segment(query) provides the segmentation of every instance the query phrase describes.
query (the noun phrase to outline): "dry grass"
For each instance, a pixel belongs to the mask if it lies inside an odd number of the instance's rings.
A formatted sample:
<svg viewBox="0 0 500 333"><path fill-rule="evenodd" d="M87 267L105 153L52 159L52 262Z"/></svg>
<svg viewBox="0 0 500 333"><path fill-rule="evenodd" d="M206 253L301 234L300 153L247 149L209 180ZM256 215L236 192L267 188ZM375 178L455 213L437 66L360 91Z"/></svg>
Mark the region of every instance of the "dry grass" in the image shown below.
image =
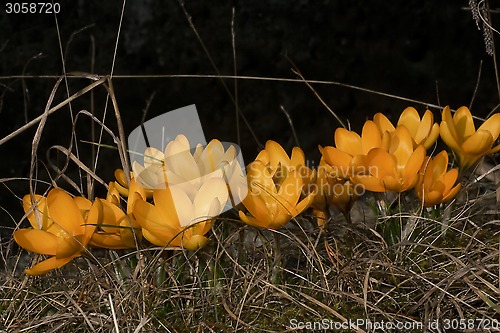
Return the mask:
<svg viewBox="0 0 500 333"><path fill-rule="evenodd" d="M95 250L50 274L36 278L24 276L21 269L40 259L19 249L10 237L1 240L0 263L0 332L156 332L270 332L301 331L290 322L319 322L325 319L340 322L362 318L378 321L427 323L449 319L471 319L500 320L500 215L494 174L499 172L497 168L486 167L484 171L469 175L459 198L450 205L431 211L422 210L411 195L399 197L399 205L379 210L380 197L364 196L354 207L353 224L348 224L337 214L321 229L314 225L312 216L304 213L280 232L264 231L245 226L233 211L225 213L212 228L210 244L195 253L147 246L128 251ZM29 124L38 126L33 142L29 183L32 191L62 182L76 193L92 196L96 187L105 188L106 182L95 172L100 155L107 146L113 146L121 163L118 167L128 168L123 128L116 98L113 93L112 79L78 73L77 77L90 81L86 88L70 93L65 76L61 77L55 86L44 113ZM58 143L51 148L58 152L59 160L48 164L55 172L48 172L40 161L38 147L46 123L55 111L69 107L75 99L86 99L86 93L103 87L107 90L106 105L102 113L71 110L73 139L69 145ZM76 129L81 118L90 118L95 127L89 139ZM63 82L66 86L68 98L53 107L53 99ZM78 152L90 146L83 141L93 141L93 160L85 162ZM395 241L387 241L388 227L398 230ZM242 115L236 94L226 90L233 98L236 112ZM110 107L114 111L115 119L105 118ZM25 126L14 134L22 134L29 126ZM363 326L353 331L370 331ZM385 206L390 206L390 200L384 197ZM6 187L11 180L2 179ZM15 135L2 139L1 144Z"/></svg>
<svg viewBox="0 0 500 333"><path fill-rule="evenodd" d="M4 329L11 331L107 332L118 326L118 332L165 331L178 332L201 331L286 331L292 318L301 321L319 321L326 319L340 322L348 319L369 318L373 321L404 321L427 322L438 319L498 319L500 310L499 289L499 229L498 211L487 208L495 207L493 195L485 195L479 199L457 202L451 209L446 232L442 230L444 211L438 213L436 218L402 212L378 219L378 224L396 220L410 226L407 239L389 246L373 227L363 221L347 226L341 218L330 221L324 231L314 227L309 216L303 216L279 233L255 230L229 218L223 218L215 225L209 245L195 253L163 249L142 248L132 251L110 251L98 250L58 271L39 278L29 278L19 272L27 260L26 253L12 250L12 240L3 243L3 259L6 270L1 277L3 294L0 304ZM276 278L274 237L281 238L281 264Z"/></svg>

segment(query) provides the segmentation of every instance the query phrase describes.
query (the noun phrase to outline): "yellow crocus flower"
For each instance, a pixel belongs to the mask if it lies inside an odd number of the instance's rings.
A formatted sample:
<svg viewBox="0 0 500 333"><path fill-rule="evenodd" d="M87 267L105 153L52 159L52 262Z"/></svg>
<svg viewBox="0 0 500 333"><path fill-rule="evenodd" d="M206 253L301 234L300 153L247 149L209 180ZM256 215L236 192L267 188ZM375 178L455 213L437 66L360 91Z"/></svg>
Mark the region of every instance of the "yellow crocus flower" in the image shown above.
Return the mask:
<svg viewBox="0 0 500 333"><path fill-rule="evenodd" d="M404 192L414 187L419 179L419 171L425 159L425 149L423 145L419 145L414 149L413 144L413 140L408 130L405 126L398 126L394 132L390 134L390 143L388 149L376 148L370 150L366 156L366 173L360 173L356 174L351 177L355 184L362 184L367 190L375 192L387 192L391 191L398 192Z"/></svg>
<svg viewBox="0 0 500 333"><path fill-rule="evenodd" d="M439 125L435 123L433 113L427 109L422 118L420 118L419 114L415 108L411 107L407 107L401 114L398 121L397 126L405 126L408 130L413 140L414 149L421 144L428 150L436 141L439 136ZM386 116L381 113L377 113L373 119L383 134L385 131L392 133L396 129Z"/></svg>
<svg viewBox="0 0 500 333"><path fill-rule="evenodd" d="M311 193L301 200L299 200L304 189L304 182L299 170L294 168L289 170L284 166L277 166L274 170L267 164L260 160L256 160L247 166L248 193L242 202L251 215L246 214L242 211L239 211L240 218L246 223L253 226L276 230L281 228L293 218L309 207L314 198L314 193Z"/></svg>
<svg viewBox="0 0 500 333"><path fill-rule="evenodd" d="M450 201L457 195L461 188L461 184L455 185L459 174L457 169L452 169L447 172L448 164L448 155L446 151L442 151L433 158L427 157L422 167L420 179L415 188L419 198L425 207L429 207Z"/></svg>
<svg viewBox="0 0 500 333"><path fill-rule="evenodd" d="M16 230L13 235L15 241L23 248L31 252L53 256L24 271L29 275L41 275L63 266L86 251L86 247L100 220L100 211L102 207L99 200L93 203L82 197L72 197L62 190L54 188L50 191L46 198L39 195L34 195L34 201L31 201L30 195L26 195L23 199L23 207L33 228Z"/></svg>
<svg viewBox="0 0 500 333"><path fill-rule="evenodd" d="M500 133L500 113L495 113L482 124L476 131L473 119L469 109L464 106L460 107L453 116L448 105L442 110L442 121L440 125L440 134L442 139L453 152L458 160L460 170L465 171L477 163L483 156L495 153L500 151L500 144L494 147L493 146Z"/></svg>
<svg viewBox="0 0 500 333"><path fill-rule="evenodd" d="M371 149L387 147L387 135L383 135L381 131L375 123L369 120L364 123L361 136L353 131L349 131L343 128L337 128L334 135L335 143L335 147L328 146L323 148L322 153L325 160L333 169L337 177L344 178L348 178L353 175L359 173L366 173L366 156Z"/></svg>
<svg viewBox="0 0 500 333"><path fill-rule="evenodd" d="M137 200L133 208L133 215L141 226L143 235L149 242L158 246L182 247L189 250L195 250L204 245L208 239L205 235L210 229L214 218L221 213L228 199L228 191L224 180L217 178L212 178L204 182L195 195L191 197L180 186L169 186L164 189L153 190L154 205L142 200Z"/></svg>

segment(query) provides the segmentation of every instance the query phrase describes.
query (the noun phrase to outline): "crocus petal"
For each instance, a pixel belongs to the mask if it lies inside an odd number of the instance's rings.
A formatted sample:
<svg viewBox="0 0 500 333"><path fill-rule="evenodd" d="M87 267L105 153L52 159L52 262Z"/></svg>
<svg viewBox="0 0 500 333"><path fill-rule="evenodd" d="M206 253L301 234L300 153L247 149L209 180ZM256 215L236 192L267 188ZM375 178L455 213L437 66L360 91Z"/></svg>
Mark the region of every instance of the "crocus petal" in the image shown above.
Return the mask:
<svg viewBox="0 0 500 333"><path fill-rule="evenodd" d="M431 191L427 193L424 193L425 196L424 201L424 206L429 207L437 205L441 203L443 199L443 195L442 192L438 191Z"/></svg>
<svg viewBox="0 0 500 333"><path fill-rule="evenodd" d="M115 178L117 181L121 186L126 187L128 184L126 176L124 170L120 169L116 169L114 173Z"/></svg>
<svg viewBox="0 0 500 333"><path fill-rule="evenodd" d="M190 251L195 251L203 246L208 240L208 238L202 235L194 235L187 239L183 238L182 243L182 247Z"/></svg>
<svg viewBox="0 0 500 333"><path fill-rule="evenodd" d="M332 171L337 173L338 176L346 177L349 172L349 167L352 157L352 156L345 152L335 147L328 146L323 149L323 156L325 160L333 169Z"/></svg>
<svg viewBox="0 0 500 333"><path fill-rule="evenodd" d="M223 156L221 160L224 161L226 161L230 163L235 160L235 159L237 155L237 151L234 145L231 145L226 151ZM221 167L219 164L217 167Z"/></svg>
<svg viewBox="0 0 500 333"><path fill-rule="evenodd" d="M267 195L262 195L261 193L249 192L242 202L249 212L256 218L260 220L265 220L269 218L268 209L274 205L276 205L276 200L273 196Z"/></svg>
<svg viewBox="0 0 500 333"><path fill-rule="evenodd" d="M447 202L453 199L458 194L461 189L461 184L458 184L452 188L443 198L443 202Z"/></svg>
<svg viewBox="0 0 500 333"><path fill-rule="evenodd" d="M439 191L440 193L444 193L445 191L446 186L445 185L441 178L434 182L429 188L432 191Z"/></svg>
<svg viewBox="0 0 500 333"><path fill-rule="evenodd" d="M90 240L97 227L97 225L102 223L103 213L102 215L103 209L103 204L104 200L96 199L92 205L88 213L85 225L83 227L83 237L81 240L82 246L86 246Z"/></svg>
<svg viewBox="0 0 500 333"><path fill-rule="evenodd" d="M212 178L203 184L199 191L194 200L195 217L202 217L206 218L215 216L220 214L226 203L228 199L228 192L226 184L222 179L218 178ZM217 210L213 202L213 201L216 200L217 204Z"/></svg>
<svg viewBox="0 0 500 333"><path fill-rule="evenodd" d="M448 165L448 155L446 151L442 151L433 158L426 157L424 165L421 168L421 174L423 171L423 177L421 176L416 188L417 194L424 206L429 207L451 200L455 196L456 196L461 187L459 183L455 188L454 186L459 174L457 169L453 169L447 172L446 172Z"/></svg>
<svg viewBox="0 0 500 333"><path fill-rule="evenodd" d="M419 186L424 186L428 189L432 185L439 176L435 176L433 172L431 172L434 168L432 160L429 156L426 156L423 163L420 171L421 177L419 181Z"/></svg>
<svg viewBox="0 0 500 333"><path fill-rule="evenodd" d="M362 154L366 155L371 149L380 147L382 142L381 133L379 129L376 124L372 121L367 121L364 125L362 131L361 139L362 149Z"/></svg>
<svg viewBox="0 0 500 333"><path fill-rule="evenodd" d="M379 128L381 132L381 133L388 132L393 132L395 129L395 127L385 115L381 113L376 113L373 119L376 124Z"/></svg>
<svg viewBox="0 0 500 333"><path fill-rule="evenodd" d="M127 187L123 186L118 182L115 182L115 188L117 192L121 195L125 197L128 197L129 193L129 191Z"/></svg>
<svg viewBox="0 0 500 333"><path fill-rule="evenodd" d="M459 137L456 131L455 124L449 106L446 106L442 111L442 120L441 125L443 125L443 123L446 123L451 137L455 142L459 142Z"/></svg>
<svg viewBox="0 0 500 333"><path fill-rule="evenodd" d="M305 165L305 155L302 149L298 147L294 147L292 150L291 159L291 166L298 168Z"/></svg>
<svg viewBox="0 0 500 333"><path fill-rule="evenodd" d="M58 238L50 233L42 230L34 229L18 229L13 234L14 239L18 245L28 251L40 254L52 255L56 255Z"/></svg>
<svg viewBox="0 0 500 333"><path fill-rule="evenodd" d="M289 213L297 203L302 191L302 187L303 183L301 178L297 171L292 171L288 176L283 182L280 188L276 197L279 201L283 207L282 208L287 210Z"/></svg>
<svg viewBox="0 0 500 333"><path fill-rule="evenodd" d="M32 210L27 217L32 227L36 229L47 230L48 227L53 223L49 216L48 209L46 202L46 198L40 195L35 194L33 198L34 199L33 203L31 200L31 196L32 195L28 194L23 197L23 207L25 212L28 212L31 208Z"/></svg>
<svg viewBox="0 0 500 333"><path fill-rule="evenodd" d="M209 143L205 148L201 154L199 160L195 161L202 166L203 173L206 174L211 172L218 168L224 154L224 149L222 144L219 140L213 139Z"/></svg>
<svg viewBox="0 0 500 333"><path fill-rule="evenodd" d="M268 140L265 146L265 150L269 152L270 161L270 165L272 169L276 168L278 164L280 164L287 167L290 166L290 159L281 145L276 142L272 140Z"/></svg>
<svg viewBox="0 0 500 333"><path fill-rule="evenodd" d="M173 238L175 235L168 234L159 232L155 229L153 229L153 232L149 232L148 229L142 229L143 237L151 243L157 246L165 247L166 246L179 246L180 242L179 241L177 245L173 243Z"/></svg>
<svg viewBox="0 0 500 333"><path fill-rule="evenodd" d="M349 131L343 128L337 128L335 132L335 140L336 148L349 154L352 156L355 155L363 154L363 148L361 142L361 137L357 133Z"/></svg>
<svg viewBox="0 0 500 333"><path fill-rule="evenodd" d="M337 184L334 188L335 193L332 197L331 203L344 214L347 214L351 209L353 205L357 199L359 195L365 190L360 188L350 181L349 180L342 183ZM363 190L362 192L359 192L360 189Z"/></svg>
<svg viewBox="0 0 500 333"><path fill-rule="evenodd" d="M489 154L494 154L500 152L500 144L490 150L488 153Z"/></svg>
<svg viewBox="0 0 500 333"><path fill-rule="evenodd" d="M299 214L306 210L306 209L310 207L314 199L314 195L312 194L310 194L307 196L298 203L295 208L296 213L294 217Z"/></svg>
<svg viewBox="0 0 500 333"><path fill-rule="evenodd" d="M76 204L78 207L81 215L84 216L85 213L89 211L92 205L92 202L86 198L82 197L74 197L73 199Z"/></svg>
<svg viewBox="0 0 500 333"><path fill-rule="evenodd" d="M434 175L435 175L433 178L434 182L438 177L440 177L445 174L448 166L448 156L447 151L443 150L433 158L429 166L433 168L428 171Z"/></svg>
<svg viewBox="0 0 500 333"><path fill-rule="evenodd" d="M56 236L65 238L69 236L73 236L82 233L84 221L78 206L71 196L62 190L55 188L50 191L47 197L47 204L49 208L50 215L54 222L60 229Z"/></svg>
<svg viewBox="0 0 500 333"><path fill-rule="evenodd" d="M496 140L500 134L500 113L496 113L493 115L484 122L478 129L478 131L482 130L490 132L493 138L493 141L497 141Z"/></svg>
<svg viewBox="0 0 500 333"><path fill-rule="evenodd" d="M402 125L406 127L413 138L417 139L417 134L419 130L420 124L421 126L420 117L416 109L412 107L407 107L401 114L397 125L399 126ZM423 133L419 134L422 135Z"/></svg>
<svg viewBox="0 0 500 333"><path fill-rule="evenodd" d="M78 235L67 238L57 238L57 245L56 258L60 259L70 257L76 254L81 253L84 248L82 242L85 235Z"/></svg>
<svg viewBox="0 0 500 333"><path fill-rule="evenodd" d="M179 225L179 218L176 210L174 201L173 196L171 192L171 188L166 188L168 189L156 190L153 193L154 206L153 205L147 206L142 203L147 203L143 200L136 200L135 205L141 204L141 208L138 210L148 210L149 206L154 207L154 211L155 212L151 212L152 216L150 217L154 223L164 224ZM137 218L136 211L140 214L142 214L142 211L137 211L133 206L133 213ZM163 218L164 222L160 222Z"/></svg>
<svg viewBox="0 0 500 333"><path fill-rule="evenodd" d="M76 254L76 256L70 257L61 258L59 259L55 257L52 257L41 262L29 269L25 269L25 273L32 276L45 274L53 270L61 267L68 263L77 256Z"/></svg>
<svg viewBox="0 0 500 333"><path fill-rule="evenodd" d="M198 161L200 156L204 149L202 145L199 142L196 146L196 147L193 153L193 157L194 157L196 161Z"/></svg>
<svg viewBox="0 0 500 333"><path fill-rule="evenodd" d="M412 136L417 144L421 144L428 137L431 132L432 127L437 127L438 125L434 123L434 118L432 113L430 110L426 110L421 120L417 126L417 128L416 132L412 134Z"/></svg>
<svg viewBox="0 0 500 333"><path fill-rule="evenodd" d="M263 192L271 194L278 193L270 171L260 160L256 160L247 166L247 177L249 186L252 191L257 192Z"/></svg>
<svg viewBox="0 0 500 333"><path fill-rule="evenodd" d="M402 185L400 191L401 192L403 192L414 188L419 180L420 176L418 173L414 173L416 174L412 174L405 178L402 178Z"/></svg>
<svg viewBox="0 0 500 333"><path fill-rule="evenodd" d="M185 180L190 180L199 178L201 176L199 168L195 160L188 149L184 151L180 151L175 154L166 155L165 160L165 166L176 174ZM168 180L170 183L171 181L169 178Z"/></svg>
<svg viewBox="0 0 500 333"><path fill-rule="evenodd" d="M166 184L169 186L174 186L181 188L185 192L191 197L193 197L197 191L201 182L202 177L195 178L193 179L187 180L183 178L174 172L170 170L166 169L165 174ZM164 189L168 186L158 186L157 189Z"/></svg>
<svg viewBox="0 0 500 333"><path fill-rule="evenodd" d="M173 211L175 214L175 209L169 208L162 208L152 205L145 201L137 201L134 207L133 213L137 221L143 229L159 230L163 236L163 238L171 236L176 234L180 229L179 223L176 216L175 219L171 219L174 214L169 214L170 218L164 215L162 211Z"/></svg>
<svg viewBox="0 0 500 333"><path fill-rule="evenodd" d="M459 174L457 169L453 169L448 172L447 172L442 176L442 180L445 186L443 193L446 195L450 192L452 188L455 184L457 180Z"/></svg>
<svg viewBox="0 0 500 333"><path fill-rule="evenodd" d="M279 214L271 216L264 220L260 220L255 218L251 216L246 215L241 211L239 211L239 216L242 221L249 225L256 227L264 228L268 229L279 230L291 220L291 216L287 214Z"/></svg>
<svg viewBox="0 0 500 333"><path fill-rule="evenodd" d="M133 172L134 178L142 188L153 189L165 188L167 183L168 183L165 171L164 165L151 165L145 168L135 161L132 165Z"/></svg>
<svg viewBox="0 0 500 333"><path fill-rule="evenodd" d="M451 125L447 122L443 121L440 125L440 134L442 139L448 147L452 150L457 153L461 150L459 142L456 139L453 134L454 129L453 125Z"/></svg>
<svg viewBox="0 0 500 333"><path fill-rule="evenodd" d="M398 168L401 169L406 163L406 162L412 153L414 149L413 139L408 129L404 126L399 126L394 133L391 140L390 152L395 156L398 163Z"/></svg>
<svg viewBox="0 0 500 333"><path fill-rule="evenodd" d="M425 146L419 145L411 155L408 160L403 172L402 177L405 179L412 179L418 175L418 173L422 166L425 159L426 151L424 147ZM413 180L409 181L413 183Z"/></svg>
<svg viewBox="0 0 500 333"><path fill-rule="evenodd" d="M398 176L398 178L391 176L385 176L380 179L381 184L385 190L384 192L401 192L404 190L402 185L403 185L400 178Z"/></svg>
<svg viewBox="0 0 500 333"><path fill-rule="evenodd" d="M264 150L261 150L255 159L255 161L259 160L260 161L265 165L266 165L270 163L270 158L269 153L267 150L263 149Z"/></svg>
<svg viewBox="0 0 500 333"><path fill-rule="evenodd" d="M147 147L144 153L144 166L146 169L152 166L155 167L162 166L163 164L164 157L164 153L157 149L153 147Z"/></svg>
<svg viewBox="0 0 500 333"><path fill-rule="evenodd" d="M118 225L120 220L124 218L125 214L119 207L113 204L106 201L102 201L102 225L98 226L106 233L114 233L119 232L119 228L113 227ZM87 220L87 223L96 222ZM95 200L100 200L99 198Z"/></svg>
<svg viewBox="0 0 500 333"><path fill-rule="evenodd" d="M380 181L381 180L377 177L365 175L356 175L352 176L352 181L356 184L363 186L366 190L374 192L384 192L387 190L386 189Z"/></svg>
<svg viewBox="0 0 500 333"><path fill-rule="evenodd" d="M131 244L135 249L137 242L141 242L142 236L141 229L139 224L136 220L133 214L128 214L120 223L121 228L119 232L121 239L127 244Z"/></svg>
<svg viewBox="0 0 500 333"><path fill-rule="evenodd" d="M375 148L368 153L366 158L369 169L370 174L378 178L381 178L385 176L393 176L395 173L397 164L395 158L390 154L384 150L379 148Z"/></svg>
<svg viewBox="0 0 500 333"><path fill-rule="evenodd" d="M241 211L238 212L238 213L241 220L247 224L255 227L259 227L266 228L269 226L270 220L266 215L266 219L257 219L254 217L247 215Z"/></svg>
<svg viewBox="0 0 500 333"><path fill-rule="evenodd" d="M211 224L212 226L213 219L209 219L202 222L199 222L189 227L192 231L193 235L205 235L211 228ZM216 201L214 200L214 206L218 205L215 203Z"/></svg>
<svg viewBox="0 0 500 333"><path fill-rule="evenodd" d="M138 184L136 180L132 177L131 182L130 180L129 191L132 193L130 194L129 195L129 200L133 193L137 193L141 195L141 197L146 198L146 190Z"/></svg>
<svg viewBox="0 0 500 333"><path fill-rule="evenodd" d="M109 249L126 249L135 248L136 246L134 242L130 242L122 240L122 239L118 234L112 233L95 233L90 241L90 245L97 247Z"/></svg>
<svg viewBox="0 0 500 333"><path fill-rule="evenodd" d="M170 189L172 197L174 204L174 208L178 218L179 224L182 228L190 225L196 222L194 218L195 218L194 213L194 207L190 197L183 191L175 187L171 187Z"/></svg>
<svg viewBox="0 0 500 333"><path fill-rule="evenodd" d="M349 178L349 175L358 174L368 174L369 170L367 162L367 156L365 155L357 155L352 158L348 169L349 171L348 173L340 175L336 175L340 178Z"/></svg>
<svg viewBox="0 0 500 333"><path fill-rule="evenodd" d="M482 130L480 132L479 130L465 140L462 145L462 149L466 154L470 154L477 155L479 158L485 154L490 150L493 143L493 139L490 132Z"/></svg>
<svg viewBox="0 0 500 333"><path fill-rule="evenodd" d="M267 228L270 229L274 230L278 230L282 228L291 220L292 216L291 216L288 214L278 214L272 217L274 218L270 221L270 222Z"/></svg>
<svg viewBox="0 0 500 333"><path fill-rule="evenodd" d="M181 152L188 151L190 150L190 146L189 141L185 135L181 134L180 134L173 140L168 143L165 149L164 153L165 157L170 156L177 154Z"/></svg>
<svg viewBox="0 0 500 333"><path fill-rule="evenodd" d="M453 117L454 125L456 130L457 136L457 142L463 142L467 138L472 135L475 131L475 127L472 116L468 108L462 105L455 113Z"/></svg>
<svg viewBox="0 0 500 333"><path fill-rule="evenodd" d="M440 132L440 128L438 124L436 123L435 122L432 126L431 130L427 137L423 140L421 142L417 142L417 144L423 144L426 149L429 149L435 143L439 136Z"/></svg>

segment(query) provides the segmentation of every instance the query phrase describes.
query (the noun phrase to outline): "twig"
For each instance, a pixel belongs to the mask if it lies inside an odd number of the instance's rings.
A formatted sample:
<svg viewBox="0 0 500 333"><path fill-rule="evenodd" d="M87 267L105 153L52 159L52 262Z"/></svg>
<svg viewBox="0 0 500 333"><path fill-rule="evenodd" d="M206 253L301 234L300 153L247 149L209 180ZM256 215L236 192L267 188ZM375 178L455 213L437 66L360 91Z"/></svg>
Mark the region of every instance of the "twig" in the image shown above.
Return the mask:
<svg viewBox="0 0 500 333"><path fill-rule="evenodd" d="M113 301L111 295L112 294L108 294L109 305L110 305L111 310L116 333L120 333L119 328L115 311Z"/></svg>

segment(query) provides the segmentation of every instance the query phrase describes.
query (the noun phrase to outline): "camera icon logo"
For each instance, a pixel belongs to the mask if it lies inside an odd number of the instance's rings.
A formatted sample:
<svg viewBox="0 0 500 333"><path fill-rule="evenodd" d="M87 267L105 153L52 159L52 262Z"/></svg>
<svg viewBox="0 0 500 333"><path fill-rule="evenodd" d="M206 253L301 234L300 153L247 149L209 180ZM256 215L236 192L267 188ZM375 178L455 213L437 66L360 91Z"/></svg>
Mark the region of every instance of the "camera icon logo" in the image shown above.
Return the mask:
<svg viewBox="0 0 500 333"><path fill-rule="evenodd" d="M133 130L128 139L129 155L132 165L133 176L137 183L147 190L163 192L162 197L167 198L163 204L174 208L180 225L185 227L216 216L236 206L244 199L248 192L245 168L241 150L236 144L224 142L214 139L207 144L195 104L162 114L150 120ZM186 212L190 210L195 212Z"/></svg>

